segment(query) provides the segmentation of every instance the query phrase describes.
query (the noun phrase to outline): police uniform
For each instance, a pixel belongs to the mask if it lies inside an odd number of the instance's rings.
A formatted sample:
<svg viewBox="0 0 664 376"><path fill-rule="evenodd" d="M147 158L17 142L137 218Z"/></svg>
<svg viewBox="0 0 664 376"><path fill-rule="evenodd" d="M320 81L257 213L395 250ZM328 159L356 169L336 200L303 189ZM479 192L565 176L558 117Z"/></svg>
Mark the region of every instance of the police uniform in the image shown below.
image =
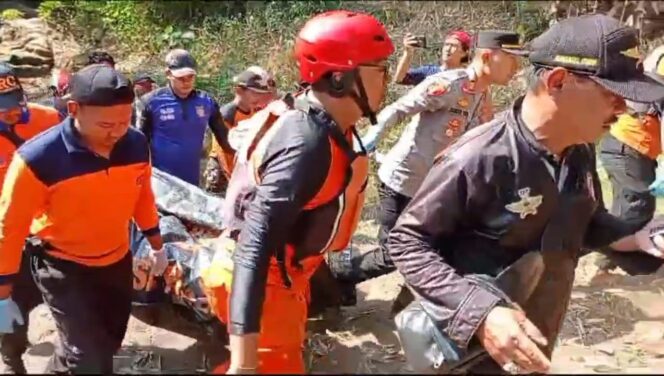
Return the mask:
<svg viewBox="0 0 664 376"><path fill-rule="evenodd" d="M463 354L486 316L496 305L509 304L495 293L465 278L470 274L497 275L527 252L541 251L545 264L544 274L524 308L527 316L540 330L549 341L543 353L550 357L563 321L571 292L580 247L594 248L604 246L637 231L638 227L610 215L602 206L593 150L586 144L570 146L557 156L551 155L535 138L521 117L522 97L515 102L510 110L502 113L493 121L473 129L446 150L431 170L390 234L388 250L397 268L411 288L434 308L427 311L438 327ZM664 87L647 80L636 69L636 60L619 53L639 44L634 30L622 27L617 20L604 16L595 15L561 21L531 43L530 62L539 67L556 67L580 53L587 66L575 66L576 71L589 73L617 95L646 97L643 101L664 96ZM469 372L502 372L490 359ZM616 76L621 85L610 86Z"/></svg>
<svg viewBox="0 0 664 376"><path fill-rule="evenodd" d="M328 260L332 271L339 279L350 303L352 303L353 284L391 272L395 269L385 249L388 234L420 185L433 164L434 158L462 134L480 123L486 103L486 90L478 93L475 87L476 74L472 68L447 70L428 77L404 96L381 111L378 117L378 124L369 130L363 141L370 151L382 134L408 117L412 117L397 142L383 159L378 170L379 188L379 246L372 251L361 254L352 248L345 251L351 255L334 255ZM500 48L505 42L518 43L518 33L500 31L490 32L478 32L478 48Z"/></svg>
<svg viewBox="0 0 664 376"><path fill-rule="evenodd" d="M18 149L10 165L0 200L0 284L10 284L15 281L21 263L23 243L29 232L36 238L30 242L30 263L35 281L52 313L59 333L55 352L49 366L50 371L82 373L113 373L113 355L119 349L125 333L131 309L132 279L132 259L129 251L128 230L132 218L147 236L159 235L157 210L150 182L151 168L148 144L142 133L131 128L115 145L108 159L100 156L86 147L71 117L63 122L29 141ZM118 104L131 104L134 97L130 82L110 67L95 65L84 68L73 77L72 99L82 105L108 106Z"/></svg>
<svg viewBox="0 0 664 376"><path fill-rule="evenodd" d="M159 169L198 187L200 178L200 161L206 127L209 127L218 143L227 144L227 129L223 122L217 102L206 92L194 90L185 98L178 97L170 86L155 90L141 98L141 102L144 106L141 111L137 126L149 139L154 166Z"/></svg>
<svg viewBox="0 0 664 376"><path fill-rule="evenodd" d="M200 161L206 128L209 127L216 141L225 148L229 148L227 137L228 129L224 126L217 101L209 94L200 90L193 90L184 98L179 97L169 85L144 95L141 99L143 107L137 120L137 126L146 136L150 144L153 165L160 170L165 172L193 185L198 186L200 182ZM172 74L196 75L196 61L186 50L177 49L169 52L166 57L166 63Z"/></svg>

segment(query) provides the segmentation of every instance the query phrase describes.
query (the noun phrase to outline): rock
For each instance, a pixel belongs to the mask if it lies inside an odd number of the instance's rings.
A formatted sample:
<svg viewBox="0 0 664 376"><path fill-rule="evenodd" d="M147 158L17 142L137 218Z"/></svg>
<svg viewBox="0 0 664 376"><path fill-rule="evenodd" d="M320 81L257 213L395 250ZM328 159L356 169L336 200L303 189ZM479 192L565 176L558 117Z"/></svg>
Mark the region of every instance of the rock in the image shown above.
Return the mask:
<svg viewBox="0 0 664 376"><path fill-rule="evenodd" d="M16 73L19 77L33 78L34 77L41 77L50 74L51 70L51 66L49 65L31 66L33 65L20 65L18 66L14 66Z"/></svg>
<svg viewBox="0 0 664 376"><path fill-rule="evenodd" d="M647 353L652 355L658 358L664 358L664 339L659 341L647 342L638 344L638 347Z"/></svg>
<svg viewBox="0 0 664 376"><path fill-rule="evenodd" d="M651 343L658 342L664 340L664 323L660 322L652 321L641 321L634 324L633 337L636 343Z"/></svg>
<svg viewBox="0 0 664 376"><path fill-rule="evenodd" d="M53 58L52 54L47 57L38 55L34 53L24 50L22 51L17 51L9 55L9 59L7 61L11 64L17 66L27 65L30 66L38 66L47 65L49 68L49 70L53 63Z"/></svg>
<svg viewBox="0 0 664 376"><path fill-rule="evenodd" d="M641 311L646 318L652 320L659 319L664 317L664 301L661 293L650 291L627 291L616 293L616 295L626 298L637 308Z"/></svg>

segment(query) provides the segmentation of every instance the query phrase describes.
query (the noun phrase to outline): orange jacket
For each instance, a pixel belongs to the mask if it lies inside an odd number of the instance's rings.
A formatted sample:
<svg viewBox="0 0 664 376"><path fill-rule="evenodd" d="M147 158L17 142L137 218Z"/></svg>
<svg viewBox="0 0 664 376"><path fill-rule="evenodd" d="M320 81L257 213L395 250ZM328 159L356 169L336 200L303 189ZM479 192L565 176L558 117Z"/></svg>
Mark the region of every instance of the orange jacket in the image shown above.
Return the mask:
<svg viewBox="0 0 664 376"><path fill-rule="evenodd" d="M220 108L221 115L225 125L229 130L235 128L240 121L250 118L255 113L254 111L248 112L243 112L234 102L230 102ZM235 150L223 150L216 140L212 140L212 146L209 157L213 158L217 158L227 178L229 178L233 170L234 166Z"/></svg>
<svg viewBox="0 0 664 376"><path fill-rule="evenodd" d="M129 225L132 218L147 236L159 233L157 211L151 185L151 167L147 140L139 131L132 129L115 145L110 159L99 157L84 146L71 118L32 139L19 148L9 167L3 191L0 197L0 283L4 283L18 273L23 245L29 232L48 244L46 250L52 256L88 266L106 266L121 260L129 250Z"/></svg>
<svg viewBox="0 0 664 376"><path fill-rule="evenodd" d="M617 122L612 125L610 132L614 137L623 143L633 148L642 154L652 159L656 159L658 155L662 153L662 148L660 134L660 121L656 115L647 114L641 116L626 114L619 115Z"/></svg>
<svg viewBox="0 0 664 376"><path fill-rule="evenodd" d="M60 123L60 116L57 110L38 104L28 103L29 119L27 123L21 123L17 124L13 127L14 135L21 141L26 141L32 138L38 134ZM5 134L0 133L0 186L4 180L7 170L15 151L19 146Z"/></svg>

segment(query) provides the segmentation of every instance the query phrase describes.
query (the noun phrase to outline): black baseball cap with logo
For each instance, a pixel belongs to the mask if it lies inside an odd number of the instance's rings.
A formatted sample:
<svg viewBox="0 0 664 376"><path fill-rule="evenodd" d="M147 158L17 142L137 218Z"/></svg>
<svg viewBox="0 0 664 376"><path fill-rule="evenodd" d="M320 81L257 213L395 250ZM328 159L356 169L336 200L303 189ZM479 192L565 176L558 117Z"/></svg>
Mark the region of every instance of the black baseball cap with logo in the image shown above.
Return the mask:
<svg viewBox="0 0 664 376"><path fill-rule="evenodd" d="M190 75L196 75L196 71L197 65L196 61L192 55L186 50L182 49L174 49L169 52L165 58L165 62L168 69L174 77L182 77Z"/></svg>
<svg viewBox="0 0 664 376"><path fill-rule="evenodd" d="M18 107L23 107L26 103L25 96L19 80L12 66L6 63L0 63L0 110L6 110Z"/></svg>
<svg viewBox="0 0 664 376"><path fill-rule="evenodd" d="M517 32L498 30L485 30L477 33L474 46L475 48L498 49L510 54L522 56L528 55L528 51L524 50L524 47L520 41L520 36Z"/></svg>
<svg viewBox="0 0 664 376"><path fill-rule="evenodd" d="M652 103L664 98L664 84L654 75L644 73L637 31L631 27L623 26L618 20L604 15L594 14L566 19L553 25L545 32L531 42L528 48L530 63L537 67L550 68L563 67L573 73L586 76L613 93L633 102Z"/></svg>
<svg viewBox="0 0 664 376"><path fill-rule="evenodd" d="M122 104L129 104L133 103L134 97L134 93L131 82L123 75L110 66L103 64L94 64L86 67L74 74L71 81L71 100L83 105L106 107Z"/></svg>

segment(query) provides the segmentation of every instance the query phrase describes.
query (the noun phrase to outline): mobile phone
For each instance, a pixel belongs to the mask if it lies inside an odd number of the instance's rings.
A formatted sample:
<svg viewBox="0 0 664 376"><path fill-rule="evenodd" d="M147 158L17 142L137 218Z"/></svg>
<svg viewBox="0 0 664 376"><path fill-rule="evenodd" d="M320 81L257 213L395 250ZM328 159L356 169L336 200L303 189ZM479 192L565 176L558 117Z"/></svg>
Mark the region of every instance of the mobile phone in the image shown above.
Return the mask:
<svg viewBox="0 0 664 376"><path fill-rule="evenodd" d="M417 36L414 38L416 41L415 47L420 48L427 48L427 43L426 36Z"/></svg>

